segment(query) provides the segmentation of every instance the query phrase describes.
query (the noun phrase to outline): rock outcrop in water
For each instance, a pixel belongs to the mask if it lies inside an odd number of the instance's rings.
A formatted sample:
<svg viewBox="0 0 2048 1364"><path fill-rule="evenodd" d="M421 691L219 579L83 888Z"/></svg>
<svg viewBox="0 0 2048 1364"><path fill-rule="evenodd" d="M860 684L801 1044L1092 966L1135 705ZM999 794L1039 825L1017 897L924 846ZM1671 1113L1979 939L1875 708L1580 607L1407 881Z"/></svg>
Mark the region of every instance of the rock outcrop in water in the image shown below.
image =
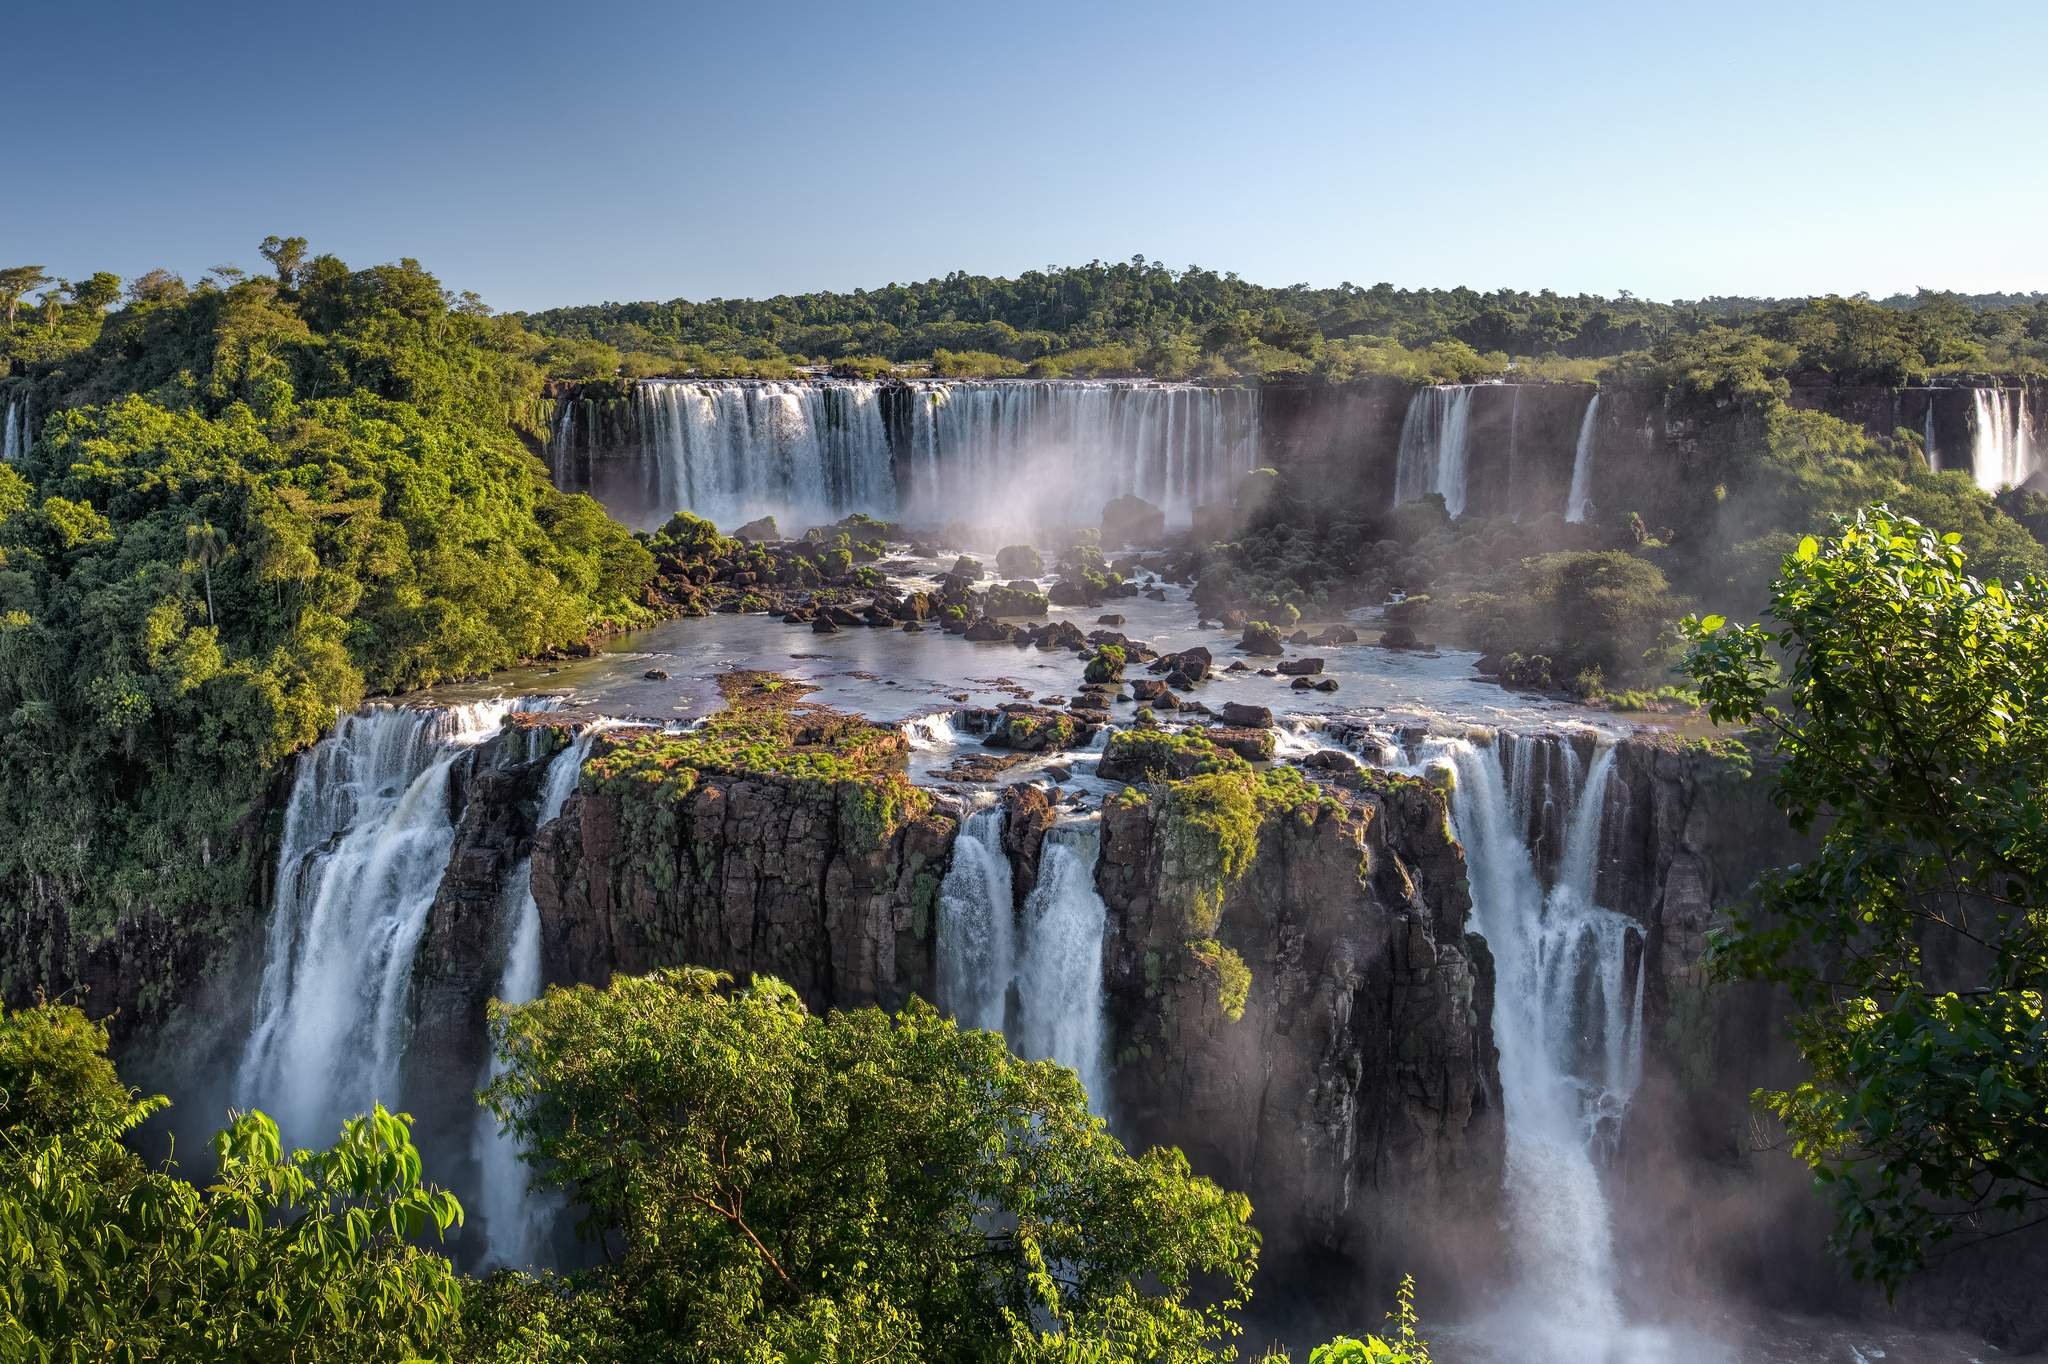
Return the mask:
<svg viewBox="0 0 2048 1364"><path fill-rule="evenodd" d="M1248 778L1268 788L1251 794L1252 846L1243 863L1206 888L1204 812L1239 804L1210 777L1164 782L1105 805L1099 883L1111 915L1105 965L1115 1060L1110 1105L1128 1140L1179 1144L1201 1171L1251 1195L1271 1265L1324 1265L1333 1251L1368 1273L1439 1270L1476 1282L1489 1256L1459 1242L1460 1231L1488 1224L1500 1186L1503 1133L1491 1023L1492 965L1483 942L1468 932L1464 856L1449 833L1442 794L1414 780L1353 777L1353 791L1313 787L1289 773Z"/></svg>
<svg viewBox="0 0 2048 1364"><path fill-rule="evenodd" d="M906 780L907 743L900 731L789 700L798 687L741 675L727 681L729 707L692 732L622 731L601 740L578 792L535 844L533 890L541 915L542 957L549 980L602 981L615 971L639 972L681 963L780 976L814 1005L899 1004L913 992L931 997L934 960L932 915L955 824Z"/></svg>

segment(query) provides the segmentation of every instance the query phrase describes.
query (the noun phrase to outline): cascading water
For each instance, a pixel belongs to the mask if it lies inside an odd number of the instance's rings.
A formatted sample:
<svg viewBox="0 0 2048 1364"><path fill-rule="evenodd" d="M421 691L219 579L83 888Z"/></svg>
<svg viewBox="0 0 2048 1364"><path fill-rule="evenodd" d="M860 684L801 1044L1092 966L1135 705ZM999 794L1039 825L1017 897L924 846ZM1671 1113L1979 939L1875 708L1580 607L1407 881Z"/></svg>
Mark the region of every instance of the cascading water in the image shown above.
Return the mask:
<svg viewBox="0 0 2048 1364"><path fill-rule="evenodd" d="M1453 822L1467 855L1475 918L1496 962L1495 1038L1499 1050L1507 1132L1506 1191L1518 1280L1511 1329L1525 1334L1519 1359L1598 1359L1623 1329L1616 1289L1611 1222L1599 1164L1639 1076L1643 956L1635 923L1593 902L1603 812L1615 750L1603 741L1584 777L1568 740L1494 740L1430 741L1424 757L1454 769ZM1554 880L1547 893L1525 831L1546 824L1538 803L1548 799L1568 811ZM1555 761L1528 761L1520 746L1548 742L1563 748ZM1502 747L1516 747L1504 768Z"/></svg>
<svg viewBox="0 0 2048 1364"><path fill-rule="evenodd" d="M487 1110L479 1112L473 1143L480 1174L479 1208L487 1238L484 1266L533 1267L555 1208L554 1201L529 1192L527 1171L516 1142ZM530 852L507 876L510 932L496 997L509 1006L537 999L542 981L541 922L531 883L532 861ZM559 817L569 796L575 791L583 763L596 736L616 722L599 720L583 728L569 746L549 760L535 817L535 833ZM503 1071L495 1054L487 1061L482 1083L486 1085Z"/></svg>
<svg viewBox="0 0 2048 1364"><path fill-rule="evenodd" d="M1012 871L1002 845L1003 812L991 807L970 815L955 845L953 862L941 887L938 932L938 991L941 1003L963 1026L1005 1030L1013 1049L1022 1057L1054 1059L1078 1072L1096 1113L1103 1112L1105 1096L1102 952L1108 912L1093 883L1100 833L1093 824L1058 826L1048 832L1041 853L1037 881L1023 908L1021 928L1014 924ZM1017 997L1013 1018L1008 1004L1013 986Z"/></svg>
<svg viewBox="0 0 2048 1364"><path fill-rule="evenodd" d="M466 750L496 734L514 702L498 700L435 710L376 707L343 718L334 733L300 758L285 818L273 909L252 1031L237 1073L237 1102L272 1113L290 1142L318 1145L332 1138L342 1118L381 1100L396 1104L406 1002L414 954L456 834L449 787L452 768Z"/></svg>
<svg viewBox="0 0 2048 1364"><path fill-rule="evenodd" d="M649 381L635 387L635 415L642 443L645 504L661 519L676 509L688 509L726 525L768 514L787 515L811 523L825 522L851 511L893 513L897 499L877 383Z"/></svg>
<svg viewBox="0 0 2048 1364"><path fill-rule="evenodd" d="M1093 525L1107 500L1132 493L1159 505L1176 524L1188 524L1197 505L1229 500L1238 478L1258 464L1260 395L1256 389L1133 380L922 380L903 383L856 381L659 380L637 384L633 401L638 450L591 461L591 488L618 516L652 527L683 508L728 525L767 513L814 525L852 512L1010 527ZM564 410L550 457L559 481L574 482L569 445L592 440Z"/></svg>
<svg viewBox="0 0 2048 1364"><path fill-rule="evenodd" d="M1565 520L1570 523L1584 523L1590 502L1592 462L1597 430L1597 415L1601 396L1597 389L1590 398L1581 422L1577 437Z"/></svg>
<svg viewBox="0 0 2048 1364"><path fill-rule="evenodd" d="M1102 952L1108 911L1095 886L1094 876L1099 846L1099 828L1091 824L1056 827L1046 835L1037 880L1024 908L1025 941L1017 975L1019 1012L1016 1047L1021 1055L1054 1059L1078 1072L1097 1115L1106 1110Z"/></svg>
<svg viewBox="0 0 2048 1364"><path fill-rule="evenodd" d="M4 429L0 429L0 462L16 463L25 455L32 436L26 399L16 398L8 402L5 410Z"/></svg>
<svg viewBox="0 0 2048 1364"><path fill-rule="evenodd" d="M1394 505L1416 501L1431 493L1441 494L1450 517L1462 516L1465 507L1468 427L1474 385L1439 385L1419 389L1411 399L1403 423L1397 457Z"/></svg>
<svg viewBox="0 0 2048 1364"><path fill-rule="evenodd" d="M1005 816L1001 807L992 806L969 815L955 843L952 863L941 886L937 951L937 986L940 1003L964 1027L1000 1031L1006 1026L1006 1001L1015 973L1015 937L1012 869L1001 842Z"/></svg>
<svg viewBox="0 0 2048 1364"><path fill-rule="evenodd" d="M1230 500L1238 479L1259 464L1260 396L1257 390L1176 383L1068 380L1064 381L913 381L905 455L904 509L924 516L1013 525L1093 525L1107 500L1134 494L1163 508L1170 522L1187 525L1197 505Z"/></svg>
<svg viewBox="0 0 2048 1364"><path fill-rule="evenodd" d="M1926 406L1923 418L1923 434L1924 456L1928 469L1932 472L1939 472L1941 468L1935 437L1935 419L1934 404L1930 398Z"/></svg>
<svg viewBox="0 0 2048 1364"><path fill-rule="evenodd" d="M1972 467L1974 480L1982 490L1993 493L2023 484L2036 472L2026 388L2022 385L2016 389L1978 388L1973 391L1973 428Z"/></svg>
<svg viewBox="0 0 2048 1364"><path fill-rule="evenodd" d="M559 408L550 437L548 449L551 472L556 484L566 486L567 482L566 457L575 439L575 416L577 404L572 398L559 401Z"/></svg>

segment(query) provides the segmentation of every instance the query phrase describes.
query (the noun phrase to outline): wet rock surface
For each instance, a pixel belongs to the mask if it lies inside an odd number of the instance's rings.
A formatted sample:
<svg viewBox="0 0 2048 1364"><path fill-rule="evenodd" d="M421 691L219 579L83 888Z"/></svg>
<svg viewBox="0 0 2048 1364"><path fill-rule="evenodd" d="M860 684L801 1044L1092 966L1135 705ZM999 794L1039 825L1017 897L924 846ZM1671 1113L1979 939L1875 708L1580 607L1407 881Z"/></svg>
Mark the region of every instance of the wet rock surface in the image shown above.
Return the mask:
<svg viewBox="0 0 2048 1364"><path fill-rule="evenodd" d="M1111 914L1105 965L1114 1039L1113 1109L1133 1140L1179 1144L1201 1171L1249 1193L1273 1264L1340 1254L1371 1275L1404 1264L1483 1272L1459 1237L1494 1217L1503 1157L1500 1091L1491 1031L1492 966L1483 941L1466 930L1469 907L1462 850L1449 836L1440 792L1401 781L1269 813L1259 825L1256 858L1224 893L1212 940L1192 942L1171 817L1160 798L1106 805L1098 883ZM1218 948L1234 953L1250 973L1239 1019L1226 1013L1230 971L1215 966Z"/></svg>

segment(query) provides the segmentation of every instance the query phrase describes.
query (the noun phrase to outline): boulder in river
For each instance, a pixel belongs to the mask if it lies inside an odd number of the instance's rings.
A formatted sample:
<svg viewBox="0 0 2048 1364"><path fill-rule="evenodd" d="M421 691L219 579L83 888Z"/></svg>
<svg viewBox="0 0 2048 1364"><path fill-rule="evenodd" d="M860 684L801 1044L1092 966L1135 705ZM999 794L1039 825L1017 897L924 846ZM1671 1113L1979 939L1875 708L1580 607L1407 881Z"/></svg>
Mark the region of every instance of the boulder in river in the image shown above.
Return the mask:
<svg viewBox="0 0 2048 1364"><path fill-rule="evenodd" d="M1166 536L1165 515L1162 509L1137 496L1120 496L1105 505L1102 515L1102 541L1105 546L1155 546L1164 541Z"/></svg>
<svg viewBox="0 0 2048 1364"><path fill-rule="evenodd" d="M1044 571L1043 559L1037 550L1029 545L1018 544L1003 547L997 554L997 573L1006 578L1035 578Z"/></svg>

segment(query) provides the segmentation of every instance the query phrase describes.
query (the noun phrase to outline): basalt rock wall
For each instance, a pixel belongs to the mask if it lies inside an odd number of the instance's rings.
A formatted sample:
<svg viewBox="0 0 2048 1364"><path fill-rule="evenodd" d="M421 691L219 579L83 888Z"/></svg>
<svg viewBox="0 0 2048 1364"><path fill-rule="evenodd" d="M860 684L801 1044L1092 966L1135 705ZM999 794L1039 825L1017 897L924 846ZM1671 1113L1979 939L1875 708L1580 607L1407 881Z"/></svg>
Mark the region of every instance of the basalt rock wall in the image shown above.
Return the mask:
<svg viewBox="0 0 2048 1364"><path fill-rule="evenodd" d="M2038 1230L1945 1256L1888 1305L1872 1287L1853 1283L1825 1247L1833 1213L1803 1164L1786 1153L1779 1133L1749 1102L1752 1090L1796 1085L1804 1072L1787 1030L1789 1002L1777 989L1751 984L1710 984L1701 963L1707 929L1742 903L1758 873L1803 860L1814 844L1792 831L1770 800L1768 762L1732 759L1724 749L1646 735L1621 742L1608 796L1599 870L1599 901L1644 923L1650 967L1645 980L1645 1050L1642 1082L1629 1107L1617 1164L1610 1174L1620 1259L1637 1267L1637 1288L1707 1300L1729 1294L1786 1311L1890 1314L1921 1326L1981 1332L2008 1348L2038 1349L2048 1338L2048 1305L2034 1289L2048 1270L2048 1238Z"/></svg>
<svg viewBox="0 0 2048 1364"><path fill-rule="evenodd" d="M587 788L570 797L560 818L541 831L535 843L532 885L541 916L543 968L550 982L603 982L614 972L638 973L683 963L779 977L795 987L812 1007L902 1004L911 993L932 997L935 937L931 914L957 825L952 816L936 813L908 820L873 842L849 838L837 804L858 794L764 775L706 775L689 795L654 809L627 787Z"/></svg>
<svg viewBox="0 0 2048 1364"><path fill-rule="evenodd" d="M1462 852L1450 835L1441 793L1412 782L1269 813L1259 827L1256 859L1226 891L1213 941L1192 942L1161 801L1113 801L1105 810L1098 884L1111 915L1104 967L1115 1058L1110 1108L1128 1141L1179 1145L1200 1171L1249 1194L1266 1241L1265 1274L1289 1280L1294 1302L1415 1271L1440 1284L1483 1282L1494 1255L1504 1133L1491 1025L1492 963L1482 940L1465 929L1470 905ZM1240 1018L1229 1017L1233 953L1250 972Z"/></svg>

